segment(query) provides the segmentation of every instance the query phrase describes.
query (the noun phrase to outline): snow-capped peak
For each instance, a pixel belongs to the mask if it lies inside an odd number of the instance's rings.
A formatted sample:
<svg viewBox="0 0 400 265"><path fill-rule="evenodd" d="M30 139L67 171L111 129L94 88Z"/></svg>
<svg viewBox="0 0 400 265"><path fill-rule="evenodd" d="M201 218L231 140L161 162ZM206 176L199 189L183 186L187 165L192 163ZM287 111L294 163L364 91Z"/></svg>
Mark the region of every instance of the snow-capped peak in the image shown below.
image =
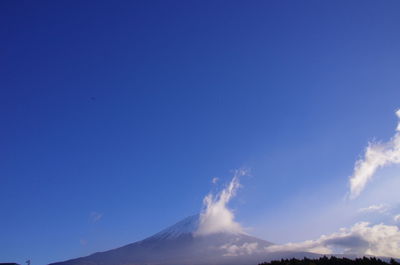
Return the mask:
<svg viewBox="0 0 400 265"><path fill-rule="evenodd" d="M159 232L151 237L153 239L172 239L180 237L182 235L192 234L197 231L199 224L199 214L197 214L188 217L169 227Z"/></svg>

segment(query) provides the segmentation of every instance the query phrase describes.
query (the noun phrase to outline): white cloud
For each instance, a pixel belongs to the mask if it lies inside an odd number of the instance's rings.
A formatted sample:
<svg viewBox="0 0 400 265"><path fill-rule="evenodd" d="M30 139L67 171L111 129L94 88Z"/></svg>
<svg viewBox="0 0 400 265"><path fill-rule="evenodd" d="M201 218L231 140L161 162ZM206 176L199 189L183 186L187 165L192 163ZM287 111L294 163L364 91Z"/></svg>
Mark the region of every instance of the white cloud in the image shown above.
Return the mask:
<svg viewBox="0 0 400 265"><path fill-rule="evenodd" d="M216 184L219 180L219 178L218 177L214 177L213 179L212 177L212 184Z"/></svg>
<svg viewBox="0 0 400 265"><path fill-rule="evenodd" d="M309 240L301 242L295 243L289 243L281 245L274 245L268 246L265 250L268 252L279 252L283 251L283 252L287 251L302 252L311 252L321 254L332 254L331 249L327 247L322 244L321 239L317 239L319 240Z"/></svg>
<svg viewBox="0 0 400 265"><path fill-rule="evenodd" d="M241 245L239 244L226 244L221 246L221 249L225 250L227 252L223 255L226 256L232 256L249 255L254 253L260 251L259 247L257 242L254 242L250 243L246 242Z"/></svg>
<svg viewBox="0 0 400 265"><path fill-rule="evenodd" d="M204 208L200 215L199 225L198 229L195 233L195 235L205 235L223 232L234 233L243 233L243 229L240 224L234 221L234 214L227 206L228 202L235 196L237 190L240 186L239 177L247 174L246 170L236 170L233 178L227 187L226 187L219 193L217 195L209 194L203 199Z"/></svg>
<svg viewBox="0 0 400 265"><path fill-rule="evenodd" d="M275 245L269 246L266 250L271 252L278 251L306 251L323 254L349 254L366 255L383 256L400 258L400 231L398 227L381 224L371 226L368 222L359 222L349 229L342 229L338 232L327 236L323 235L319 239L306 241L298 243L291 243L283 245Z"/></svg>
<svg viewBox="0 0 400 265"><path fill-rule="evenodd" d="M103 213L93 212L91 212L89 216L90 221L94 223L95 223L101 220L103 216Z"/></svg>
<svg viewBox="0 0 400 265"><path fill-rule="evenodd" d="M370 205L369 207L361 208L358 211L358 212L363 213L370 213L374 212L383 213L387 212L389 208L389 206L385 204L380 204L376 205Z"/></svg>
<svg viewBox="0 0 400 265"><path fill-rule="evenodd" d="M362 192L366 185L372 178L375 173L379 168L392 164L396 164L400 163L400 121L397 126L395 135L387 142L383 143L369 143L365 151L364 158L357 161L355 165L354 172L352 176L350 176L350 198L356 198ZM395 112L400 120L400 109Z"/></svg>
<svg viewBox="0 0 400 265"><path fill-rule="evenodd" d="M400 118L400 109L396 111L396 115ZM400 123L398 123L398 125L396 129L398 131L400 131Z"/></svg>
<svg viewBox="0 0 400 265"><path fill-rule="evenodd" d="M399 214L395 216L394 215L394 220L395 222L399 222L400 224L400 214Z"/></svg>

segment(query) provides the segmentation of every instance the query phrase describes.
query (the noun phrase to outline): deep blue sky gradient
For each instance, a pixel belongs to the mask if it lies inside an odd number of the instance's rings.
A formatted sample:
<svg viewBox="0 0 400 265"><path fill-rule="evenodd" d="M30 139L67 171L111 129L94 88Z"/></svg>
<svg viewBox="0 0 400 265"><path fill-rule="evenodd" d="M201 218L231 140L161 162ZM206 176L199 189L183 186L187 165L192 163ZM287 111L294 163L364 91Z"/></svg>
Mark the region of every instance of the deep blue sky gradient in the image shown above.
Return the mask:
<svg viewBox="0 0 400 265"><path fill-rule="evenodd" d="M23 262L30 257L33 264L43 264L120 246L143 238L201 209L202 198L212 187L210 181L213 176L228 180L232 169L246 167L251 169L253 177L242 180L244 186L234 207L240 221L249 227L259 214L267 215L293 195L336 184L345 187L355 161L371 138L386 139L392 135L396 121L393 111L400 106L400 1L85 1L1 1L0 6L0 244L0 261ZM97 222L90 221L90 212L102 213L103 217Z"/></svg>

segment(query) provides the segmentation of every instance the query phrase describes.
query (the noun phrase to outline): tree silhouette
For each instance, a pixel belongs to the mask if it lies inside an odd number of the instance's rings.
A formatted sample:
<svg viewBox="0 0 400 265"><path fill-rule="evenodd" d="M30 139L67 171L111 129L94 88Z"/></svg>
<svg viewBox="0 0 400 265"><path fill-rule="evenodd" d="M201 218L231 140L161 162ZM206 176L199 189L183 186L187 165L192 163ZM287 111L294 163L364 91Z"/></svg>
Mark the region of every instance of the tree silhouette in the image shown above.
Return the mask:
<svg viewBox="0 0 400 265"><path fill-rule="evenodd" d="M318 259L314 259L304 258L300 260L295 258L289 259L284 259L261 263L258 265L389 265L387 264L394 265L400 265L400 263L392 258L388 263L378 258L374 257L366 257L353 259L343 258L338 258L333 256L329 257L329 258L325 256Z"/></svg>

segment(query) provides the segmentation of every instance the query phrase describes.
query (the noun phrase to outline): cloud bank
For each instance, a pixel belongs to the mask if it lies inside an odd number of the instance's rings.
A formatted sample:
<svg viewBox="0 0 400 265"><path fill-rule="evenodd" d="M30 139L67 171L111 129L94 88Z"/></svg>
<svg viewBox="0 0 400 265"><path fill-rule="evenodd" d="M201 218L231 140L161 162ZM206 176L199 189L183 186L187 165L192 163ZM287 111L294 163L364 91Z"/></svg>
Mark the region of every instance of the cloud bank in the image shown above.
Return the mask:
<svg viewBox="0 0 400 265"><path fill-rule="evenodd" d="M246 175L246 170L236 170L233 178L229 184L222 191L215 195L210 193L205 197L203 201L204 207L200 215L199 226L194 235L207 235L217 233L243 233L243 229L239 223L235 222L234 217L234 213L226 206L229 202L235 195L237 190L240 186L239 177Z"/></svg>
<svg viewBox="0 0 400 265"><path fill-rule="evenodd" d="M366 222L359 222L349 229L342 229L338 232L327 236L325 234L316 240L310 240L298 243L290 243L283 245L275 245L269 246L266 250L270 252L281 251L305 251L323 254L348 254L367 255L382 256L400 258L400 231L398 227L381 224L375 225L371 225Z"/></svg>
<svg viewBox="0 0 400 265"><path fill-rule="evenodd" d="M226 256L232 256L249 255L254 253L259 252L259 247L257 242L254 242L250 243L246 242L242 244L226 244L221 246L221 249L225 250L227 252L223 255Z"/></svg>
<svg viewBox="0 0 400 265"><path fill-rule="evenodd" d="M362 192L366 185L372 178L374 174L379 168L392 164L400 164L400 121L399 121L397 126L395 135L387 142L381 143L369 143L365 151L364 158L357 161L355 165L354 172L352 176L350 176L350 198L356 198ZM399 119L400 119L400 108L396 113Z"/></svg>

